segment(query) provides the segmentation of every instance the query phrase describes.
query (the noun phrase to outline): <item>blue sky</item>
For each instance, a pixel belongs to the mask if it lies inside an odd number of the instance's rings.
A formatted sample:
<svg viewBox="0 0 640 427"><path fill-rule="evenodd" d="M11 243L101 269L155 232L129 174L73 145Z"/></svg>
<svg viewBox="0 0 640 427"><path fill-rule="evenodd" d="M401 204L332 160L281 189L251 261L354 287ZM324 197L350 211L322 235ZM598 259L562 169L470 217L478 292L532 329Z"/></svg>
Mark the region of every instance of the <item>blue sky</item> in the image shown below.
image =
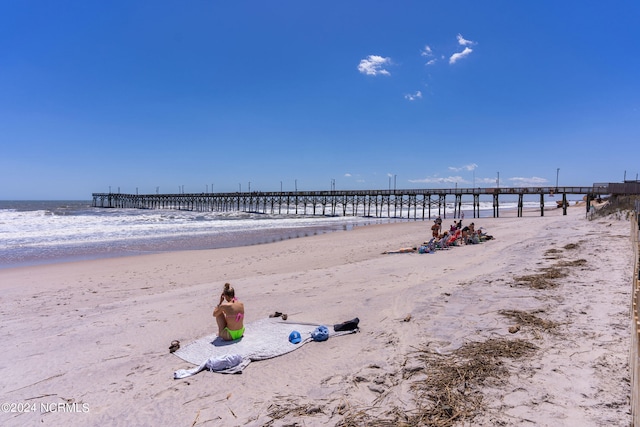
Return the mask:
<svg viewBox="0 0 640 427"><path fill-rule="evenodd" d="M0 199L90 199L92 192L163 193L217 191L280 191L337 189L386 189L392 181L397 188L493 187L499 175L502 186L586 185L635 179L640 169L640 4L637 0L601 1L252 1L28 1L0 1Z"/></svg>

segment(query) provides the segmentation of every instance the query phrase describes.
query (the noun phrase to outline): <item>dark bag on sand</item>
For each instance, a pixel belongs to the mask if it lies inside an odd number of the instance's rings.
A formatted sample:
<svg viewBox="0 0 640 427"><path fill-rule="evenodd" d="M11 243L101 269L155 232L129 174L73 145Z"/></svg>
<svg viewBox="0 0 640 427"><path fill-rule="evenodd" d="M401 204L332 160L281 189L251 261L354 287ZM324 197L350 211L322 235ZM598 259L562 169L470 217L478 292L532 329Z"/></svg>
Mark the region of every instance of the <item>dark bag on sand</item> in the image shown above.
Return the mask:
<svg viewBox="0 0 640 427"><path fill-rule="evenodd" d="M353 330L358 328L359 320L357 317L353 319L339 324L335 324L334 326L334 330L335 332L344 331L348 331Z"/></svg>

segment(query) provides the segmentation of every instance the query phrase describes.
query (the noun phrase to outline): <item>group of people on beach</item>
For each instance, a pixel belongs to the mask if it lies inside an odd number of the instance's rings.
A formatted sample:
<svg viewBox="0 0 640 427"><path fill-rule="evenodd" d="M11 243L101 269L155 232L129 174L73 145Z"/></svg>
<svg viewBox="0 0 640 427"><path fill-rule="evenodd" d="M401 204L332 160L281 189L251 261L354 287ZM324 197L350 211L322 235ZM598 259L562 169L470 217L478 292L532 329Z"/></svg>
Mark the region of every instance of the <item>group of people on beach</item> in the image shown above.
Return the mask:
<svg viewBox="0 0 640 427"><path fill-rule="evenodd" d="M466 226L462 226L462 218L452 224L448 230L442 231L442 219L438 216L431 227L432 235L431 239L419 246L383 252L384 254L417 252L422 253L433 253L439 249L447 249L452 246L474 244L493 239L493 236L487 234L481 226L477 231L473 222ZM214 309L212 314L216 320L218 328L218 336L225 341L232 341L241 338L245 332L244 321L244 305L235 295L235 290L229 283L225 283L218 305Z"/></svg>
<svg viewBox="0 0 640 427"><path fill-rule="evenodd" d="M383 254L402 253L418 252L421 253L433 253L438 249L447 249L452 246L456 246L480 243L484 241L493 239L493 236L487 234L481 226L477 231L473 222L466 226L462 226L462 218L452 224L448 230L442 231L442 219L438 216L431 227L432 235L431 239L427 242L423 243L419 246L407 248L401 248L397 250L383 252Z"/></svg>

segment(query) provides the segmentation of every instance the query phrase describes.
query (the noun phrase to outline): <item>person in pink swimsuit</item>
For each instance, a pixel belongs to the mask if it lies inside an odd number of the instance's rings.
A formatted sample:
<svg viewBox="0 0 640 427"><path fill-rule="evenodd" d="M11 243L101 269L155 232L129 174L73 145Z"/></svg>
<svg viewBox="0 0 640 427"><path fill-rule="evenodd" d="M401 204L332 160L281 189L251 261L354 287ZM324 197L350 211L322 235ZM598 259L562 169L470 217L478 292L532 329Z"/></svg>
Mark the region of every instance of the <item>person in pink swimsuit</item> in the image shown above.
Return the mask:
<svg viewBox="0 0 640 427"><path fill-rule="evenodd" d="M223 292L221 294L219 303L213 311L213 315L216 319L218 330L218 336L224 340L228 341L237 340L243 336L245 329L243 322L244 316L244 304L235 297L235 292L229 283L225 283Z"/></svg>

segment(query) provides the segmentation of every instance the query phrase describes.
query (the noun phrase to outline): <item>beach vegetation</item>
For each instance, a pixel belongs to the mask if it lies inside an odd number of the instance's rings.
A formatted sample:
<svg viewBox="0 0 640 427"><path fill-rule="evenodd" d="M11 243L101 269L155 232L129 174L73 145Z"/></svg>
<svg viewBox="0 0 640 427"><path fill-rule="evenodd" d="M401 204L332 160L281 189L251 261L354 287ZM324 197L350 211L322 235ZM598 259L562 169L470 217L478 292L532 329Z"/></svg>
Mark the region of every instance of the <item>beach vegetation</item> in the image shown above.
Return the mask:
<svg viewBox="0 0 640 427"><path fill-rule="evenodd" d="M592 205L592 211L588 217L589 220L600 219L610 217L617 220L632 220L635 216L635 207L640 201L640 197L636 195L632 195L628 196L613 196L603 200L602 204L596 207Z"/></svg>

